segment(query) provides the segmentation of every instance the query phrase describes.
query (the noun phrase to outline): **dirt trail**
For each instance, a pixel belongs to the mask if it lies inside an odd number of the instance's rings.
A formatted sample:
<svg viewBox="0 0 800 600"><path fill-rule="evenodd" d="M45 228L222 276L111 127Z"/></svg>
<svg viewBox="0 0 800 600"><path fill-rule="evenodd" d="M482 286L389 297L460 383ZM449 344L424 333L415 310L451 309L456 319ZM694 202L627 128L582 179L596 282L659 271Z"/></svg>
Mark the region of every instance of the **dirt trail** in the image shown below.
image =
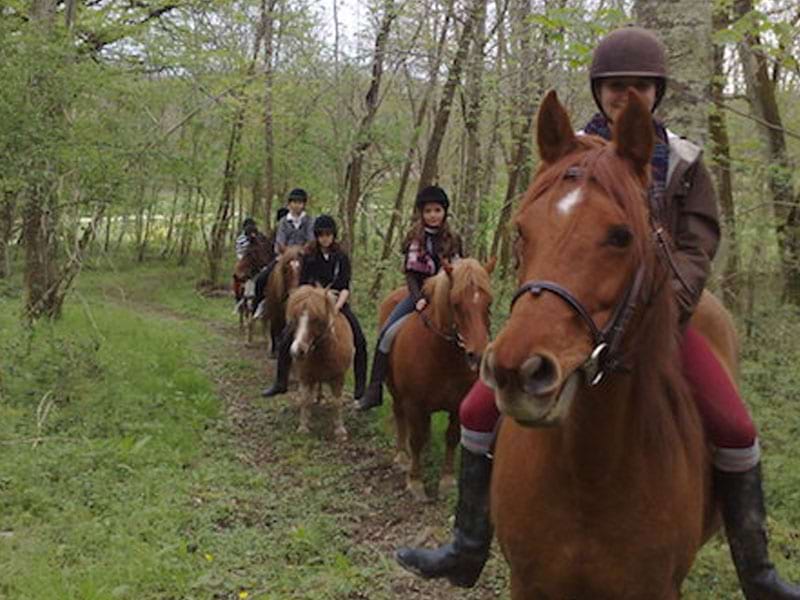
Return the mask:
<svg viewBox="0 0 800 600"><path fill-rule="evenodd" d="M416 504L405 491L403 474L392 463L392 453L382 439L378 445L370 433L372 420L381 418L376 412L362 415L354 411L349 400L345 422L351 435L349 441L339 444L333 442L329 422L311 433L332 440L310 459L319 465L331 460L352 466L346 480L339 483L350 489L362 501L352 504L347 514L352 543L361 546L361 553L392 564L392 553L398 546L411 544L434 545L449 538L451 523L451 502L445 499L423 505ZM212 365L220 394L225 400L232 431L242 459L253 467L274 469L283 460L275 451L274 439L295 435L296 415L293 390L277 399L262 399L259 392L272 378L275 362L267 359L263 339L258 336L256 345L248 346L240 336L235 323L208 325L226 341L212 350L218 365ZM375 582L382 595L406 599L439 599L462 598L486 600L507 597L506 568L495 548L495 555L489 562L479 585L473 590L460 590L442 582L420 580L397 567L387 569L389 581ZM220 366L234 356L253 366L232 380ZM282 472L281 485L309 486L295 468L287 463ZM354 594L352 598L372 598L370 594Z"/></svg>

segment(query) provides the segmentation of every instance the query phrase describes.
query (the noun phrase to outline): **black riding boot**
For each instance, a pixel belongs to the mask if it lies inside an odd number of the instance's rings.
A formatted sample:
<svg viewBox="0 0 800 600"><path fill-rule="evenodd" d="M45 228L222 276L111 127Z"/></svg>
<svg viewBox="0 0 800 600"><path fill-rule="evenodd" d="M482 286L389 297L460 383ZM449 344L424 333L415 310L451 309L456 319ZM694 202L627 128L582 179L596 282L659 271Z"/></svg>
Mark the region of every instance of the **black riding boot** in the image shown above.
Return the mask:
<svg viewBox="0 0 800 600"><path fill-rule="evenodd" d="M270 397L285 393L288 389L288 380L292 362L290 350L293 337L290 333L285 332L280 338L276 368L276 377L274 382L271 387L266 389L262 392L262 396L266 397Z"/></svg>
<svg viewBox="0 0 800 600"><path fill-rule="evenodd" d="M760 464L747 471L738 473L714 470L715 485L721 501L723 519L729 545L742 590L747 600L800 600L800 587L782 581L768 557L768 545L765 525L766 515L763 496Z"/></svg>
<svg viewBox="0 0 800 600"><path fill-rule="evenodd" d="M489 512L489 490L492 468L492 461L489 457L471 452L462 448L459 481L459 492L453 541L437 549L401 548L396 553L396 559L403 568L425 578L447 578L451 584L460 587L473 587L477 581L488 557L493 533Z"/></svg>
<svg viewBox="0 0 800 600"><path fill-rule="evenodd" d="M383 382L388 371L389 356L377 349L376 350L373 359L370 381L366 392L357 403L357 410L364 411L382 404L383 400L382 396L383 388Z"/></svg>

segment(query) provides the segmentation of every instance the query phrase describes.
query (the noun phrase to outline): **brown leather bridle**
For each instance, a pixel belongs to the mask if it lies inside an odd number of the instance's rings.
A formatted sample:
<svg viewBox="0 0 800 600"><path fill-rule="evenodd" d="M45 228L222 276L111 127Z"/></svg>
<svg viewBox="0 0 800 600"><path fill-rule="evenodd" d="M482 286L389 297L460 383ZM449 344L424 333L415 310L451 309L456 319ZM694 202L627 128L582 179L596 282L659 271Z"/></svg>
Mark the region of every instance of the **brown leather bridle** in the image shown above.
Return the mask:
<svg viewBox="0 0 800 600"><path fill-rule="evenodd" d="M593 342L593 349L579 368L585 374L585 380L591 386L597 386L607 374L624 369L621 347L621 342L627 325L639 299L644 280L645 272L644 265L640 265L621 299L617 304L611 317L601 330L583 304L565 288L555 282L544 280L532 280L524 283L515 293L511 302L512 309L517 300L528 293L538 296L547 291L555 295L564 302L578 315L588 328Z"/></svg>

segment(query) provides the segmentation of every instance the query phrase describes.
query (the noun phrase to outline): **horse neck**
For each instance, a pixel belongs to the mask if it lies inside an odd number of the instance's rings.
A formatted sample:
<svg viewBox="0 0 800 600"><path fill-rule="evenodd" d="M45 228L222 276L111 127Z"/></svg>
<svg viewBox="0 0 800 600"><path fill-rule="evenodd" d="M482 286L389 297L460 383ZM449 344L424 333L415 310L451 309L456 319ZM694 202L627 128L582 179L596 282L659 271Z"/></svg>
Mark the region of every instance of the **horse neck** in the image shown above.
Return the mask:
<svg viewBox="0 0 800 600"><path fill-rule="evenodd" d="M585 387L577 392L573 402L572 413L565 423L562 435L558 437L558 449L570 471L581 473L580 480L593 480L615 470L627 468L631 453L635 453L636 449L632 447L631 432L635 422L634 413L636 408L632 382L626 377L620 377L613 381L606 381L601 390Z"/></svg>
<svg viewBox="0 0 800 600"><path fill-rule="evenodd" d="M631 339L631 346L627 354L631 362L629 373L615 373L596 388L583 387L573 401L572 413L565 424L562 449L587 479L598 476L611 470L624 470L629 478L633 472L656 482L662 477L668 478L677 458L683 451L696 458L705 443L696 407L681 372L681 365L677 350L676 331L666 324L678 322L674 315L674 299L666 292L651 303L648 313Z"/></svg>
<svg viewBox="0 0 800 600"><path fill-rule="evenodd" d="M449 298L449 293L452 286L450 278L442 275L437 275L437 280L434 287L430 305L430 319L434 326L441 331L447 331L452 327L453 321L453 313Z"/></svg>

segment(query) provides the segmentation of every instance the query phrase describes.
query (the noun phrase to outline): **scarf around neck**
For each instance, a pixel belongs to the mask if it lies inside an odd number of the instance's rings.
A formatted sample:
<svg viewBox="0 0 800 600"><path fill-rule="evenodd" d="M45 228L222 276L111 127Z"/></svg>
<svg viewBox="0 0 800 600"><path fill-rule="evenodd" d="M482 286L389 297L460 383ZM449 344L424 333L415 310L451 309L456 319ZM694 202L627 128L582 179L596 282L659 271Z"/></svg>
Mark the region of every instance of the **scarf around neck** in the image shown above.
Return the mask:
<svg viewBox="0 0 800 600"><path fill-rule="evenodd" d="M656 141L651 161L651 180L648 192L648 197L651 213L657 221L662 222L665 214L665 195L669 163L669 147L667 133L665 126L654 118L652 122L656 135ZM584 128L585 133L595 135L611 141L612 135L607 118L602 113L596 113Z"/></svg>

